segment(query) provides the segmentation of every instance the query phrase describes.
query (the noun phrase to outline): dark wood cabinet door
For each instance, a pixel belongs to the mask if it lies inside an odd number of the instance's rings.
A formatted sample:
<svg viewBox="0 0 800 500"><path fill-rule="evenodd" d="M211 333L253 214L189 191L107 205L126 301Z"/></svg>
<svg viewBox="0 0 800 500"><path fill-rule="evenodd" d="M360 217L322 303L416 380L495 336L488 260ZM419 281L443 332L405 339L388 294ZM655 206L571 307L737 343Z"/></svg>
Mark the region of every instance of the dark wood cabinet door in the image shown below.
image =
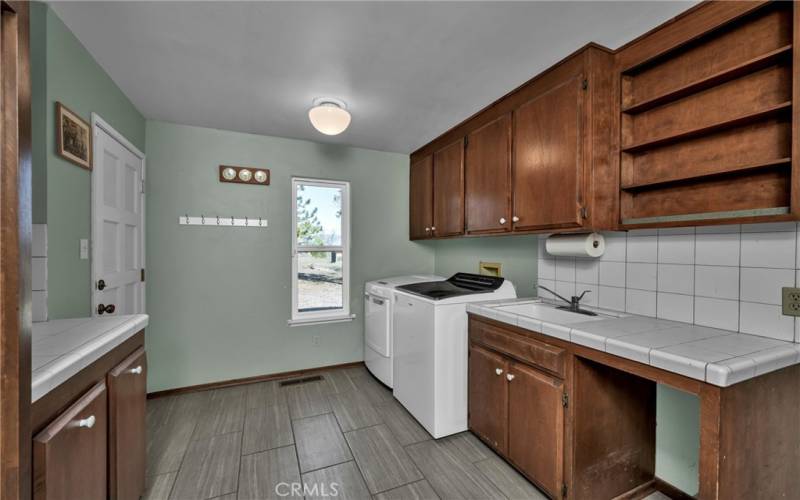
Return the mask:
<svg viewBox="0 0 800 500"><path fill-rule="evenodd" d="M562 401L563 389L562 381L522 364L510 363L509 374L512 378L508 384L509 409L508 430L509 435L508 454L509 459L553 497L560 498L563 481L564 409Z"/></svg>
<svg viewBox="0 0 800 500"><path fill-rule="evenodd" d="M434 153L433 164L434 170L433 183L434 203L433 234L440 237L463 234L464 230L464 142L463 138L456 141Z"/></svg>
<svg viewBox="0 0 800 500"><path fill-rule="evenodd" d="M100 382L59 416L33 439L34 451L33 476L34 500L104 500L107 496L107 394L105 382Z"/></svg>
<svg viewBox="0 0 800 500"><path fill-rule="evenodd" d="M499 452L505 453L507 448L508 432L508 385L506 379L509 365L503 356L476 346L470 347L468 378L468 423L470 430L493 445Z"/></svg>
<svg viewBox="0 0 800 500"><path fill-rule="evenodd" d="M583 153L583 101L585 92L582 87L583 76L575 76L519 107L514 113L514 145L513 149L514 171L513 181L514 191L514 229L525 230L549 227L572 227L580 225L582 220L580 214L582 199L581 193Z"/></svg>
<svg viewBox="0 0 800 500"><path fill-rule="evenodd" d="M145 483L146 428L146 382L147 366L144 348L139 348L111 371L108 375L109 399L109 498L120 500L136 500L144 493Z"/></svg>
<svg viewBox="0 0 800 500"><path fill-rule="evenodd" d="M492 233L509 231L511 227L511 114L507 113L467 135L465 167L466 229L467 233Z"/></svg>
<svg viewBox="0 0 800 500"><path fill-rule="evenodd" d="M433 215L433 158L431 154L419 160L414 162L410 166L410 234L410 239L420 239L432 237Z"/></svg>

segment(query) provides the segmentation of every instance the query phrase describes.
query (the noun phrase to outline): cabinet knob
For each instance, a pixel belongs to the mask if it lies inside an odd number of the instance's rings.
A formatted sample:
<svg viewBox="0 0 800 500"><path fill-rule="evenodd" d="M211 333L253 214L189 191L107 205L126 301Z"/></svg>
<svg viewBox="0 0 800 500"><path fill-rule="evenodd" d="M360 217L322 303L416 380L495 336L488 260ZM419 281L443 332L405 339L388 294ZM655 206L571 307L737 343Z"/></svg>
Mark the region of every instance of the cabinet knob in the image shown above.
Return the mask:
<svg viewBox="0 0 800 500"><path fill-rule="evenodd" d="M97 418L93 415L90 416L84 419L79 420L78 423L78 427L91 429L95 424Z"/></svg>
<svg viewBox="0 0 800 500"><path fill-rule="evenodd" d="M434 227L433 225L431 228L432 231L435 231L436 229L435 225Z"/></svg>
<svg viewBox="0 0 800 500"><path fill-rule="evenodd" d="M430 227L426 227L425 230L426 232L430 232L431 230L431 228Z"/></svg>
<svg viewBox="0 0 800 500"><path fill-rule="evenodd" d="M502 225L506 224L507 220L503 217L502 216L499 220L499 223Z"/></svg>
<svg viewBox="0 0 800 500"><path fill-rule="evenodd" d="M517 216L513 216L512 218L512 222L519 222L520 218Z"/></svg>
<svg viewBox="0 0 800 500"><path fill-rule="evenodd" d="M506 373L506 378L509 382L513 380L516 377L513 374L509 373L507 375Z"/></svg>
<svg viewBox="0 0 800 500"><path fill-rule="evenodd" d="M142 373L143 369L144 368L140 365L136 367L131 369L130 368L130 373L135 374L137 375Z"/></svg>
<svg viewBox="0 0 800 500"><path fill-rule="evenodd" d="M496 368L495 371L497 375L501 375L503 372L504 371L500 368Z"/></svg>

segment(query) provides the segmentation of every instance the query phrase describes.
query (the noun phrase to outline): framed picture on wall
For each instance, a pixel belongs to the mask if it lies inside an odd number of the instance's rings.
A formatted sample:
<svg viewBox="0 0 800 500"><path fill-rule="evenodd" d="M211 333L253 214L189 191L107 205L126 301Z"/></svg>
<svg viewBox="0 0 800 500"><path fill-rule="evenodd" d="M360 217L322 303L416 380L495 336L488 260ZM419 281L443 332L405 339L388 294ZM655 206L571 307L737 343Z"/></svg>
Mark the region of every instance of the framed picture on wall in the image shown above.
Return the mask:
<svg viewBox="0 0 800 500"><path fill-rule="evenodd" d="M56 105L57 145L57 153L64 158L87 170L92 170L92 155L91 128L89 124L61 103L57 101Z"/></svg>

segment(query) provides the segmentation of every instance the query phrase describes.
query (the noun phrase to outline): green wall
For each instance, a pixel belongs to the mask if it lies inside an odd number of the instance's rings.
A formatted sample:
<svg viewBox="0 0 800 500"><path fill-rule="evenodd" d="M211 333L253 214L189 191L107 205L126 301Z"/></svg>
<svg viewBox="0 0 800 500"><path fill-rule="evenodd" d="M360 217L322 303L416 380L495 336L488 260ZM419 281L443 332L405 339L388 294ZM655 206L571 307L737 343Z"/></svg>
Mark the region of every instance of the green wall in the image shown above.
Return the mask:
<svg viewBox="0 0 800 500"><path fill-rule="evenodd" d="M448 239L436 241L431 244L435 251L435 273L447 277L458 271L478 273L480 261L493 262L498 262L502 264L502 275L514 283L519 297L530 297L535 296L534 285L537 279L537 236L533 235L504 236Z"/></svg>
<svg viewBox="0 0 800 500"><path fill-rule="evenodd" d="M696 396L662 385L657 385L656 467L656 476L691 495L696 495L699 490L699 459L700 409L699 400Z"/></svg>
<svg viewBox="0 0 800 500"><path fill-rule="evenodd" d="M433 271L433 248L408 241L408 156L398 154L148 121L147 126L147 309L151 316L147 336L150 372L148 384L150 391L353 361L363 360L363 286L366 281L386 276ZM291 191L290 176L307 176L351 181L352 233L351 311L358 316L353 322L314 326L288 327L291 304ZM189 215L265 216L269 222L269 229L206 228L178 226L178 216ZM219 183L217 171L219 164L259 166L271 169L271 186L265 187Z"/></svg>
<svg viewBox="0 0 800 500"><path fill-rule="evenodd" d="M145 150L145 119L53 11L42 3L33 3L31 12L33 117L33 222L48 224L48 306L50 319L90 315L90 261L79 259L79 239L90 238L91 173L63 159L56 154L55 118L55 103L59 101L90 123L92 111L96 113L141 150Z"/></svg>

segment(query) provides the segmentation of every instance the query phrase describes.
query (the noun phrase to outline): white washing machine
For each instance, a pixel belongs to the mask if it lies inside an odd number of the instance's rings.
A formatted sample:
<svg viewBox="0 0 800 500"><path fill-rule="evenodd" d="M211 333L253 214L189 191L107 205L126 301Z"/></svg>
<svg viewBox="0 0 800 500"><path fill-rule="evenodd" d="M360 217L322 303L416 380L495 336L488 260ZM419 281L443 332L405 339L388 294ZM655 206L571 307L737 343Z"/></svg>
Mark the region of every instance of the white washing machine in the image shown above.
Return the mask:
<svg viewBox="0 0 800 500"><path fill-rule="evenodd" d="M439 281L444 280L443 277L432 275L412 275L387 278L365 283L365 337L364 356L366 366L371 373L388 387L393 387L393 365L392 360L393 338L392 334L394 293L396 287L413 283Z"/></svg>
<svg viewBox="0 0 800 500"><path fill-rule="evenodd" d="M463 273L459 273L445 281L404 285L395 290L394 328L394 396L423 426L435 439L467 430L468 394L468 320L465 305L470 302L516 298L516 292L512 282L501 278Z"/></svg>

